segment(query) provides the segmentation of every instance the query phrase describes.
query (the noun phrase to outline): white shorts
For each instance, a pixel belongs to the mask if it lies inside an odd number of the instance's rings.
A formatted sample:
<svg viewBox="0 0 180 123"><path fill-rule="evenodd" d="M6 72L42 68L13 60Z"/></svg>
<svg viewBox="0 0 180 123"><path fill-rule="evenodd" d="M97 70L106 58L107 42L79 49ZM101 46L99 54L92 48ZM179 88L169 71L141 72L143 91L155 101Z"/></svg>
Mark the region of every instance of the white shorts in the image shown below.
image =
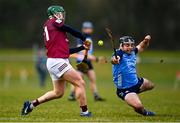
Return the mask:
<svg viewBox="0 0 180 123"><path fill-rule="evenodd" d="M46 65L52 80L54 81L56 80L60 80L63 74L72 68L72 66L70 64L68 59L58 58L48 58L47 61Z"/></svg>

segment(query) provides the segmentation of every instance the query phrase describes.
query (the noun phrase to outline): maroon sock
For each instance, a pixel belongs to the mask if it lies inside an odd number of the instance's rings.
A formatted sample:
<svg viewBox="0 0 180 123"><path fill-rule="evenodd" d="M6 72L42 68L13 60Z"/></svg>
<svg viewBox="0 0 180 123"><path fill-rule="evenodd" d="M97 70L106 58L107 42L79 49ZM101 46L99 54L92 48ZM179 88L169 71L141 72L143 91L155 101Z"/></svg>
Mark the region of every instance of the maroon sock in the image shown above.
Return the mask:
<svg viewBox="0 0 180 123"><path fill-rule="evenodd" d="M40 104L38 100L38 99L34 100L33 99L32 103L34 107L38 106Z"/></svg>
<svg viewBox="0 0 180 123"><path fill-rule="evenodd" d="M80 106L80 107L82 111L82 112L86 112L88 109L87 110L87 105L83 106Z"/></svg>

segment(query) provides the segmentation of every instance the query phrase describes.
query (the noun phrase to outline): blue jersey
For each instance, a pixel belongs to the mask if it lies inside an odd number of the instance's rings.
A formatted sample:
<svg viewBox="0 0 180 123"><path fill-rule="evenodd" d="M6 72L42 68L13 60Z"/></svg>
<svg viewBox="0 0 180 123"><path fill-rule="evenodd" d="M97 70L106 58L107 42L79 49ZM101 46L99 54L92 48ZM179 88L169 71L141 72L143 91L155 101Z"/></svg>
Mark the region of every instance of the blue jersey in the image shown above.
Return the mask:
<svg viewBox="0 0 180 123"><path fill-rule="evenodd" d="M87 41L88 39L91 43L90 49L88 50L88 54L93 55L93 43L92 39L90 35L87 35L86 38ZM79 46L83 45L83 41L79 39L77 39L77 46ZM78 61L82 61L84 59L82 57L78 57L77 60ZM83 51L80 51L79 54L84 55Z"/></svg>
<svg viewBox="0 0 180 123"><path fill-rule="evenodd" d="M128 54L124 52L121 50L117 50L117 55L121 57L120 58L119 64L114 64L112 67L113 76L113 80L115 85L118 89L123 89L131 87L137 84L138 83L138 79L136 71L136 55L138 51L138 49L136 48L129 54Z"/></svg>

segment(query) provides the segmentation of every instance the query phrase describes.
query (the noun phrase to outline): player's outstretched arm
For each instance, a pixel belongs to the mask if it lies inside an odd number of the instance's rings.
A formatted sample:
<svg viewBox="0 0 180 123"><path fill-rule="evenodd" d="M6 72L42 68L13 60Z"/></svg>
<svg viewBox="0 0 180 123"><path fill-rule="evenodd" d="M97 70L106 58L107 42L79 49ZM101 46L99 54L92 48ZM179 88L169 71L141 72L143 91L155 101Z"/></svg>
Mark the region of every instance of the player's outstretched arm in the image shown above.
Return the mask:
<svg viewBox="0 0 180 123"><path fill-rule="evenodd" d="M83 46L79 46L81 47L71 48L69 50L70 55L71 54L76 53L80 51L85 49L85 47Z"/></svg>
<svg viewBox="0 0 180 123"><path fill-rule="evenodd" d="M89 50L90 46L90 45L88 42L87 44L85 40L85 43L82 45L78 47L74 48L70 48L69 51L70 54L76 53L80 51L86 49L87 50Z"/></svg>
<svg viewBox="0 0 180 123"><path fill-rule="evenodd" d="M77 30L74 29L68 25L65 25L65 24L61 27L59 28L69 33L74 36L74 37L79 38L83 41L87 40L86 39L86 36Z"/></svg>
<svg viewBox="0 0 180 123"><path fill-rule="evenodd" d="M138 52L140 52L145 51L143 50L149 46L150 39L151 41L151 37L152 36L148 35L146 36L145 36L144 40L139 43L136 47L138 48Z"/></svg>

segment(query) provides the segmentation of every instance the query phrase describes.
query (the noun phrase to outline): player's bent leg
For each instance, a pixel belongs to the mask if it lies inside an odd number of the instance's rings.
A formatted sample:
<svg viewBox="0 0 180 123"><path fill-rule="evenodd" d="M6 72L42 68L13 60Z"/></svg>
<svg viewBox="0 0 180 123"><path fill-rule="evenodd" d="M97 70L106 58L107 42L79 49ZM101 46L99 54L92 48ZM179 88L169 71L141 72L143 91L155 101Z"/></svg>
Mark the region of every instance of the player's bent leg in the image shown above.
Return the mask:
<svg viewBox="0 0 180 123"><path fill-rule="evenodd" d="M68 70L63 76L63 80L64 79L74 85L76 94L76 98L79 99L80 99L80 104L82 105L86 105L86 101L85 98L86 100L85 89L85 83L81 76L80 75L76 70L72 68L73 69Z"/></svg>
<svg viewBox="0 0 180 123"><path fill-rule="evenodd" d="M153 89L154 88L154 84L149 80L145 78L144 79L143 77L144 81L140 88L140 92L142 92Z"/></svg>
<svg viewBox="0 0 180 123"><path fill-rule="evenodd" d="M33 109L40 104L46 102L50 100L55 99L62 97L64 93L65 81L61 80L55 80L57 81L53 81L53 90L46 93L42 96L37 99L33 100L32 102L28 101L25 101L23 105L22 112L21 110L21 115L26 115L30 113L30 111L31 113Z"/></svg>
<svg viewBox="0 0 180 123"><path fill-rule="evenodd" d="M154 112L148 111L145 109L140 100L137 94L132 92L133 93L128 93L125 97L125 102L126 100L127 104L134 108L135 111L140 114L146 116L153 116L156 114Z"/></svg>
<svg viewBox="0 0 180 123"><path fill-rule="evenodd" d="M64 73L63 78L65 80L69 82L74 85L75 89L75 91L76 97L79 102L81 110L80 116L84 116L89 117L91 116L91 112L88 111L86 99L85 84L85 83L81 76L75 69L72 68L70 69L66 72Z"/></svg>
<svg viewBox="0 0 180 123"><path fill-rule="evenodd" d="M71 83L71 89L70 94L68 98L69 101L76 101L75 90L74 84L73 86ZM77 70L77 72L81 75L82 79L84 74L81 72Z"/></svg>
<svg viewBox="0 0 180 123"><path fill-rule="evenodd" d="M137 94L132 92L130 93L128 93L125 97L124 99L128 105L129 105L135 109L135 111L138 111L139 109L139 112L143 112L144 108Z"/></svg>
<svg viewBox="0 0 180 123"><path fill-rule="evenodd" d="M43 103L53 99L61 98L64 94L65 86L65 81L63 80L57 80L53 81L53 90L46 93L42 96L38 98L39 103Z"/></svg>

